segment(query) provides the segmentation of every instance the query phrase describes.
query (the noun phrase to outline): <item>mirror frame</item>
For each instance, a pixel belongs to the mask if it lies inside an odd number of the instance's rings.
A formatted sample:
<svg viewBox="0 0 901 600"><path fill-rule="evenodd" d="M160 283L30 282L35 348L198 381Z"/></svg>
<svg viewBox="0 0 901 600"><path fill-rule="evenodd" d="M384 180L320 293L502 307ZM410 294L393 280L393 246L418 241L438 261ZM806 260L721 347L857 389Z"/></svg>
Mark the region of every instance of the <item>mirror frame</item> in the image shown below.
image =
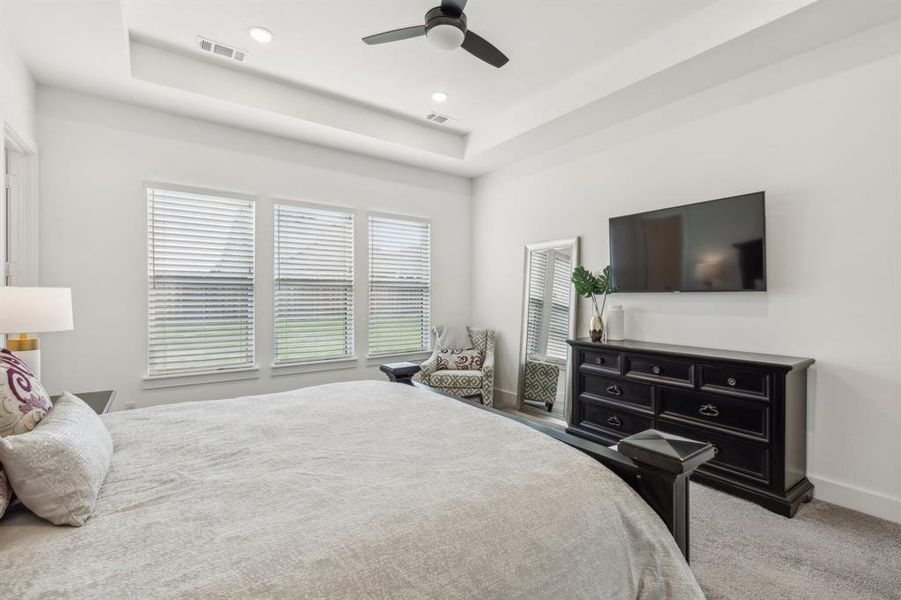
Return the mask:
<svg viewBox="0 0 901 600"><path fill-rule="evenodd" d="M522 284L522 308L520 338L520 347L518 363L517 410L522 410L524 390L524 368L527 350L527 337L526 333L528 326L528 286L531 274L530 261L530 254L535 251L557 248L567 246L572 247L572 256L571 265L575 268L579 263L579 254L580 236L576 237L542 242L531 243L524 246L524 274ZM571 356L566 359L564 397L564 419L568 426L571 419L571 391L572 364ZM569 314L569 337L574 339L576 334L577 302L574 290L571 289L572 298Z"/></svg>

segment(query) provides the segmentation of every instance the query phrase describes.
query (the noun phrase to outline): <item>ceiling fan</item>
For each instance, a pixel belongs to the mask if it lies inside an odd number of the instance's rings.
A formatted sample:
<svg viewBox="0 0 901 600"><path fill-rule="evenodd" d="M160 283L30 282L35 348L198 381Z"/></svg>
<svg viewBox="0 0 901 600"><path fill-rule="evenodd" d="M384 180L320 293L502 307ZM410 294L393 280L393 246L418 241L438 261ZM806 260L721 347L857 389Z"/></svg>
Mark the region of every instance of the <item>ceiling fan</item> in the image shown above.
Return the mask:
<svg viewBox="0 0 901 600"><path fill-rule="evenodd" d="M467 28L467 18L463 11L467 0L442 0L441 5L428 11L425 16L425 24L398 29L377 34L362 38L365 43L371 45L399 41L424 36L436 47L442 50L453 50L460 47L487 63L499 69L510 60L494 46L483 38Z"/></svg>

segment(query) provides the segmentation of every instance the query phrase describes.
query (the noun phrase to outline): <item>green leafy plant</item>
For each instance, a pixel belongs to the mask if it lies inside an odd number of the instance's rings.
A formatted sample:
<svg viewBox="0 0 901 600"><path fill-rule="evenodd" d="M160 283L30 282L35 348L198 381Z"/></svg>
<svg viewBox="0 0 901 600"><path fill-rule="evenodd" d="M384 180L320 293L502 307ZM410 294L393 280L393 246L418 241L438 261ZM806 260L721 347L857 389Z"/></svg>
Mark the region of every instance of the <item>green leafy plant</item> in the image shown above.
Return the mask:
<svg viewBox="0 0 901 600"><path fill-rule="evenodd" d="M596 274L586 269L582 266L577 266L572 273L571 280L574 286L576 293L584 297L592 300L595 311L599 318L602 317L605 308L607 295L616 291L613 285L610 270L609 264L600 272ZM598 296L603 296L600 308L597 300Z"/></svg>

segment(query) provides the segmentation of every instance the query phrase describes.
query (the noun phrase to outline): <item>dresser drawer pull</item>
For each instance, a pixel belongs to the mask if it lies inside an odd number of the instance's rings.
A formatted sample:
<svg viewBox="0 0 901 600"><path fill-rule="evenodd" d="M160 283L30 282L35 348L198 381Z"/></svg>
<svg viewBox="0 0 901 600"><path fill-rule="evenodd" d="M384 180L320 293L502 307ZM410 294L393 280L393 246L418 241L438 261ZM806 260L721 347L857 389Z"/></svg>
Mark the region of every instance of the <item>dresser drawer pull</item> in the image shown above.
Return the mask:
<svg viewBox="0 0 901 600"><path fill-rule="evenodd" d="M607 419L607 423L612 426L615 427L621 427L622 423L622 422L619 418L615 416L612 416Z"/></svg>
<svg viewBox="0 0 901 600"><path fill-rule="evenodd" d="M611 385L606 388L607 393L613 395L618 396L623 394L623 392L619 385Z"/></svg>
<svg viewBox="0 0 901 600"><path fill-rule="evenodd" d="M715 405L711 404L705 404L699 408L699 413L704 416L713 417L717 417L719 414L719 412Z"/></svg>
<svg viewBox="0 0 901 600"><path fill-rule="evenodd" d="M733 377L729 377L727 380L727 384L732 387L736 386L737 384L737 380Z"/></svg>
<svg viewBox="0 0 901 600"><path fill-rule="evenodd" d="M660 374L661 370L659 366L655 366L652 368L652 372L655 374Z"/></svg>
<svg viewBox="0 0 901 600"><path fill-rule="evenodd" d="M604 358L600 357L596 357L595 359L595 363L599 365L604 363L605 362Z"/></svg>

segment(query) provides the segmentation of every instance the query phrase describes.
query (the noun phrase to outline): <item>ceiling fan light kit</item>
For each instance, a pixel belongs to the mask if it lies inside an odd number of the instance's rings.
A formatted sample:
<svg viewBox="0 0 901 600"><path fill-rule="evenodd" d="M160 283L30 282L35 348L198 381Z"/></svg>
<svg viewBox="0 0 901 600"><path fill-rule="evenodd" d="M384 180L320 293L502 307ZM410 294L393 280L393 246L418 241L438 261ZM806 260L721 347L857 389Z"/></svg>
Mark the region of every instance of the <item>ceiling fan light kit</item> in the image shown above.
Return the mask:
<svg viewBox="0 0 901 600"><path fill-rule="evenodd" d="M463 11L467 0L443 0L442 5L431 9L425 14L425 24L398 29L373 35L363 38L364 43L370 45L393 42L425 36L432 45L441 50L450 51L461 47L484 62L499 68L508 62L508 58L488 41L468 29L466 16Z"/></svg>
<svg viewBox="0 0 901 600"><path fill-rule="evenodd" d="M435 47L441 50L448 51L457 49L461 46L465 35L460 29L450 25L439 25L427 31L426 36L430 43Z"/></svg>

